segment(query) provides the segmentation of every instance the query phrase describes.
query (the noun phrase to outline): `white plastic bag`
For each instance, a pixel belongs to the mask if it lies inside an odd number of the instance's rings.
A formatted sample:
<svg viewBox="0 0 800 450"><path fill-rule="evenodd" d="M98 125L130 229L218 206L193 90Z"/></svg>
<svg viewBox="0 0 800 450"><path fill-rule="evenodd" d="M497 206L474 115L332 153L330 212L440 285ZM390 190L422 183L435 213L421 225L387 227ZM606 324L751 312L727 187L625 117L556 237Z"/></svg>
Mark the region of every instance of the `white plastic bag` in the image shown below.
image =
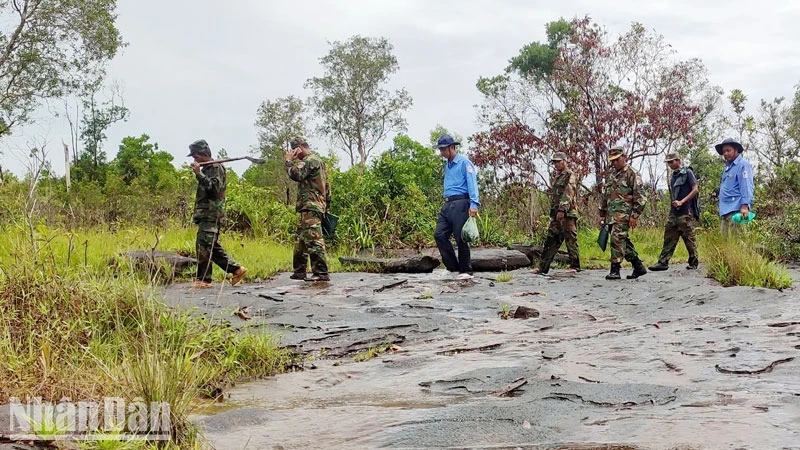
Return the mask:
<svg viewBox="0 0 800 450"><path fill-rule="evenodd" d="M478 242L479 238L479 233L478 229L477 222L474 217L469 217L462 229L461 234L462 240L467 243L473 243Z"/></svg>

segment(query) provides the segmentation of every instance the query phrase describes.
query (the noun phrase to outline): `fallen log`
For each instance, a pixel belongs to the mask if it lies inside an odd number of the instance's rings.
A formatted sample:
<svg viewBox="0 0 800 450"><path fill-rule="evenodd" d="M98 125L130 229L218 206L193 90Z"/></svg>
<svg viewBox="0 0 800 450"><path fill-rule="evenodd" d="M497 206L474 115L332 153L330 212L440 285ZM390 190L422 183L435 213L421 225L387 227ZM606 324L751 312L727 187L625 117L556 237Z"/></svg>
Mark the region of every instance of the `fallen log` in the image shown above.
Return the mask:
<svg viewBox="0 0 800 450"><path fill-rule="evenodd" d="M120 257L130 260L135 268L145 272L151 276L158 274L164 276L169 280L173 278L191 267L197 265L197 259L181 255L177 253L164 251L140 250L134 250L123 253Z"/></svg>
<svg viewBox="0 0 800 450"><path fill-rule="evenodd" d="M541 260L543 251L543 247L538 245L512 244L507 247L510 250L515 250L525 254L532 263ZM559 250L555 256L553 261L557 263L569 264L569 258L567 252Z"/></svg>
<svg viewBox="0 0 800 450"><path fill-rule="evenodd" d="M353 257L340 257L339 260L344 265L364 265L373 266L375 270L381 273L430 273L434 269L440 265L440 259L426 255L424 256L416 256L391 258Z"/></svg>
<svg viewBox="0 0 800 450"><path fill-rule="evenodd" d="M473 271L479 272L494 271L508 271L530 266L531 260L523 253L516 250L500 249L473 249L471 253L471 260Z"/></svg>

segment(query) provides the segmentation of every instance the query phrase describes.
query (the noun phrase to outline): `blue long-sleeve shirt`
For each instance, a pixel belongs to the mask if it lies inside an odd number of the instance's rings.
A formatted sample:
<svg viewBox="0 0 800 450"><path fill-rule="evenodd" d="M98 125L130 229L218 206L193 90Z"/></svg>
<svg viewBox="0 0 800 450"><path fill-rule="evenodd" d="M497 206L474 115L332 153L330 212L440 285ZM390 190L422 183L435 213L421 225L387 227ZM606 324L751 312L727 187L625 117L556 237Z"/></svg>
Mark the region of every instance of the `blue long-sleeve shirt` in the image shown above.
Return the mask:
<svg viewBox="0 0 800 450"><path fill-rule="evenodd" d="M470 207L476 209L480 206L477 179L477 170L467 157L459 153L454 158L452 162L447 161L445 165L444 184L444 197L468 194L470 201Z"/></svg>
<svg viewBox="0 0 800 450"><path fill-rule="evenodd" d="M747 205L752 208L753 197L754 193L753 169L749 162L740 155L733 161L725 163L725 169L722 176L718 200L720 216L739 211L742 205Z"/></svg>

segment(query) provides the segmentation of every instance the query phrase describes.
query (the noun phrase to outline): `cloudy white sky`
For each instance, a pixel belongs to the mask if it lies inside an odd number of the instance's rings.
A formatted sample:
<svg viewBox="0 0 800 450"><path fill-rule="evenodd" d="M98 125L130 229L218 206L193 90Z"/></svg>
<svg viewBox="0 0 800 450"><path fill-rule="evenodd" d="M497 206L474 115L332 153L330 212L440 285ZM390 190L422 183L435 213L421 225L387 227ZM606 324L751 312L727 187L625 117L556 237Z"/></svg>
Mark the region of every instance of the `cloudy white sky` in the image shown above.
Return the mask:
<svg viewBox="0 0 800 450"><path fill-rule="evenodd" d="M409 136L425 144L430 130L439 123L464 137L477 131L473 106L481 101L474 84L480 75L498 75L524 44L545 39L544 24L555 19L589 15L615 35L626 30L634 20L664 35L683 58L700 57L709 69L711 81L727 90L738 87L748 94L753 108L761 97L790 96L800 79L800 2L793 0L763 0L756 2L741 0L563 0L559 1L525 0L336 0L321 1L299 0L118 0L118 25L128 45L112 63L108 74L123 87L125 102L131 111L130 120L112 125L104 148L112 159L123 136L146 134L176 158L176 165L186 161L187 143L205 137L215 151L224 146L230 155L243 154L256 143L255 112L262 100L294 95L306 98L305 79L322 74L317 60L328 52L329 41L344 40L355 34L388 37L401 67L392 80L392 87L405 87L415 102L406 115ZM63 157L55 151L70 137L65 121L40 112L37 123L20 130L0 144L2 167L20 173L23 169L27 145L47 140L55 172L63 173ZM325 140L312 138L312 146L325 147ZM245 164L232 166L239 172Z"/></svg>

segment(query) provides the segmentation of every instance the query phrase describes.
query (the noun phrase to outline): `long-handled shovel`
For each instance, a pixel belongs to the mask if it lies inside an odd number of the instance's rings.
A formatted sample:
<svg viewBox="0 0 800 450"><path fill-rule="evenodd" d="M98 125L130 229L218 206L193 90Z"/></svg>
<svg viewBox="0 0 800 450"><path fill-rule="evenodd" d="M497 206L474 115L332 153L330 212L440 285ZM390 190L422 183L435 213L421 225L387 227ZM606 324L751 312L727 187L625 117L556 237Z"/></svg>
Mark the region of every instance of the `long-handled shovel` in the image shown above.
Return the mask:
<svg viewBox="0 0 800 450"><path fill-rule="evenodd" d="M246 156L236 157L209 161L198 163L199 166L203 166L212 164L229 162L234 161L246 159L252 163L257 164L263 164L267 161L261 158L257 158Z"/></svg>

